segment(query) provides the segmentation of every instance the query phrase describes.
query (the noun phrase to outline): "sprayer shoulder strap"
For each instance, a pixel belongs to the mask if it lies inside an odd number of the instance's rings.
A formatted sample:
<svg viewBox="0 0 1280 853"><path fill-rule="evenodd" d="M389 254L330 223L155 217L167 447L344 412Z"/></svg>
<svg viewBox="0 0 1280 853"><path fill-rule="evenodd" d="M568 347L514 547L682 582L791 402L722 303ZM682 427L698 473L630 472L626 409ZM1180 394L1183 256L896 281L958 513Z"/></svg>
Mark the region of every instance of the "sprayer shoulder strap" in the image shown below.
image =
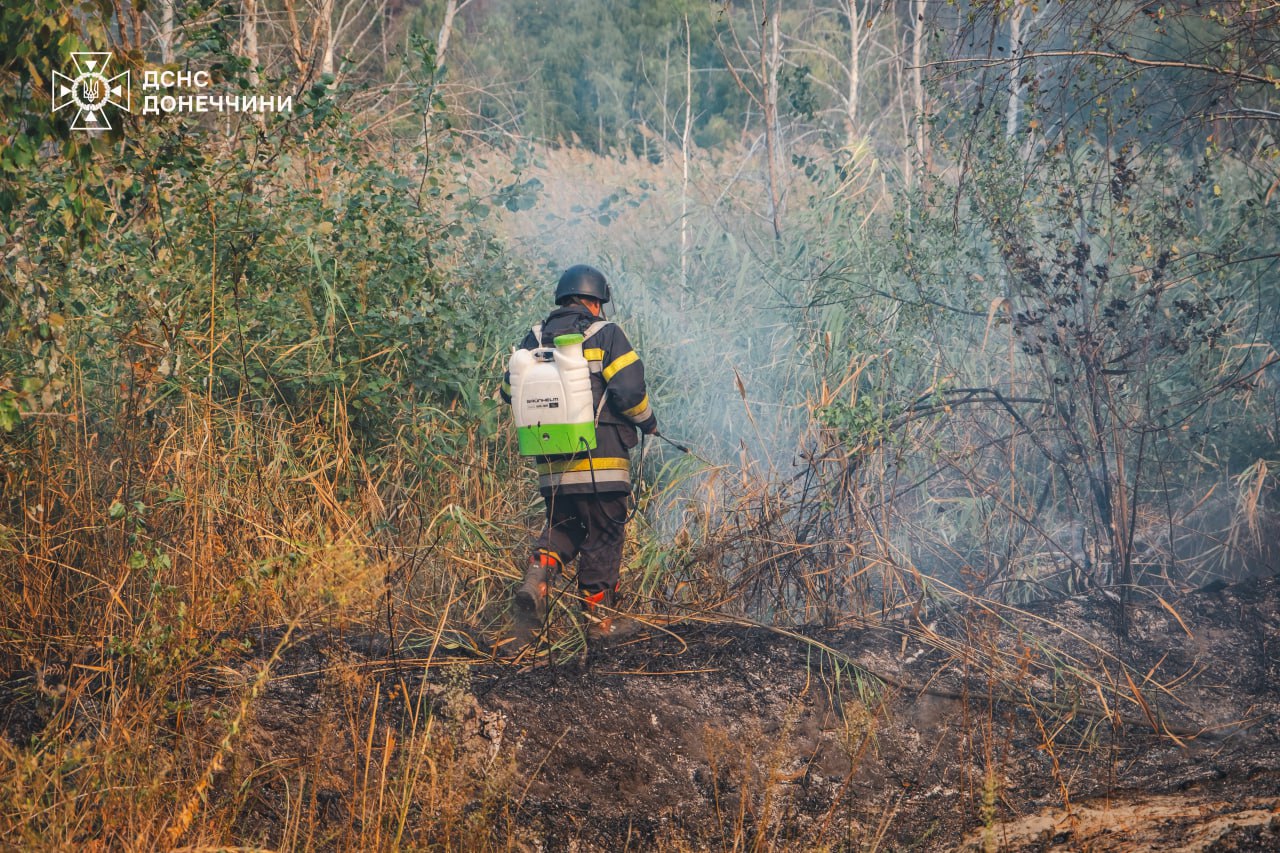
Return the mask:
<svg viewBox="0 0 1280 853"><path fill-rule="evenodd" d="M597 320L590 324L583 333L584 342L605 327L612 324L612 321L606 320ZM538 343L538 347L542 345L542 333L544 325L540 322L532 326L531 330L535 339Z"/></svg>

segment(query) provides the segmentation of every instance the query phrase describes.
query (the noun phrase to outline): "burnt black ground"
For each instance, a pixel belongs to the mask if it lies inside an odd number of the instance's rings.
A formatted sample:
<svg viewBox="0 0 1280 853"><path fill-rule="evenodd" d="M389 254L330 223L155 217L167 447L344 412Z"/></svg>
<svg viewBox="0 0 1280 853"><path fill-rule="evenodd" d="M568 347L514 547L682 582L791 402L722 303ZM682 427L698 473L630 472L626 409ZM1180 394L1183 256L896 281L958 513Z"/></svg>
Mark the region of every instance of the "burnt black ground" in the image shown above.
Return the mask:
<svg viewBox="0 0 1280 853"><path fill-rule="evenodd" d="M876 841L895 849L948 849L974 826L1054 806L1097 798L1184 791L1190 799L1280 797L1280 581L1273 577L1196 595L1173 607L1146 593L1132 604L1127 638L1116 638L1116 605L1103 593L1016 609L978 609L866 630L804 631L811 643L759 628L709 626L676 628L678 639L657 632L586 666L567 665L519 674L493 667L479 668L473 677L479 703L506 716L517 735L521 766L538 768L522 809L554 847L573 839L608 848L627 838L650 842L676 836L725 847L761 832L771 845L805 847L823 842L859 847Z"/></svg>
<svg viewBox="0 0 1280 853"><path fill-rule="evenodd" d="M1280 808L1280 579L1279 575L1192 594L1166 605L1149 592L1134 595L1127 638L1117 638L1115 604L1103 592L1018 609L973 607L860 629L779 631L733 624L686 623L648 632L601 655L529 667L473 658L425 669L423 660L390 655L386 637L317 632L288 647L256 705L230 774L242 776L256 766L318 751L327 737L339 755L360 746L335 719L368 712L374 691L411 702L385 700L380 724L406 728L415 696L446 721L472 774L510 772L492 842L514 837L527 849L646 849L658 846L864 849L945 850L979 839L983 829L1010 849L1179 849L1203 829L1214 837L1196 849L1265 849L1280 824L1232 824L1232 810ZM1186 813L1144 821L1129 816L1120 829L1096 829L1067 814L1030 836L1013 831L1020 820L1064 806L1097 812L1162 794L1186 803ZM266 784L240 816L245 840L269 844L280 832L279 793ZM334 828L351 819L351 799L336 765L328 782L322 767L313 773L319 819ZM11 741L29 739L46 713L13 690L0 715ZM243 681L198 682L189 695L196 707L225 707L243 693ZM279 632L256 632L236 668L247 678L275 648Z"/></svg>

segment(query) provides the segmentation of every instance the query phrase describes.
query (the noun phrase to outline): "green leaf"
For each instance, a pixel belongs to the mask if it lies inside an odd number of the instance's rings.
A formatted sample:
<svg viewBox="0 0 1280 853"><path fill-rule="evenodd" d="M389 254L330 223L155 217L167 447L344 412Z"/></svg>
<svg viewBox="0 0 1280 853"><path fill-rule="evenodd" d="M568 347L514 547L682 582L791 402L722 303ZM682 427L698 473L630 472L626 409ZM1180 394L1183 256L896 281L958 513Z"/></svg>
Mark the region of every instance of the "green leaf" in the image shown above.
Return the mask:
<svg viewBox="0 0 1280 853"><path fill-rule="evenodd" d="M10 433L15 429L20 421L20 411L12 394L8 393L0 397L0 431Z"/></svg>

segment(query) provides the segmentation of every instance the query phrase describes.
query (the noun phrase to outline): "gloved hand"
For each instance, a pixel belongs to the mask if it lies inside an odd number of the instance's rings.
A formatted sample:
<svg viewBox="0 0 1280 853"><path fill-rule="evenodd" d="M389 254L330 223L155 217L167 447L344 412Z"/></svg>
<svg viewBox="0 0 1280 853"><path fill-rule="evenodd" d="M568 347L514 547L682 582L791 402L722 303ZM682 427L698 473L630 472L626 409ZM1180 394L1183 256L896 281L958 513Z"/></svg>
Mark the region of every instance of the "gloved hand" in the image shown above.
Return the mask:
<svg viewBox="0 0 1280 853"><path fill-rule="evenodd" d="M659 432L657 423L656 416L650 418L646 423L640 426L641 431L646 435L653 436L658 436Z"/></svg>

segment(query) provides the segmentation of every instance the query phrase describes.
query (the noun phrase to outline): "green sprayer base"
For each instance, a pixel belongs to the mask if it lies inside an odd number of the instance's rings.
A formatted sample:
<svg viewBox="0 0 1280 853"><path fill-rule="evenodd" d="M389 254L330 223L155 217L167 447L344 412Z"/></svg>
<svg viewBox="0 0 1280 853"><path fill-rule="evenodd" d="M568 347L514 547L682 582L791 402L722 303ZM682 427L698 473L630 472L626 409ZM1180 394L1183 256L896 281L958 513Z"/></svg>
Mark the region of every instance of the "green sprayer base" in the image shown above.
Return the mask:
<svg viewBox="0 0 1280 853"><path fill-rule="evenodd" d="M519 453L526 456L545 456L577 453L596 449L596 437L594 424L590 422L575 424L551 424L517 428Z"/></svg>

